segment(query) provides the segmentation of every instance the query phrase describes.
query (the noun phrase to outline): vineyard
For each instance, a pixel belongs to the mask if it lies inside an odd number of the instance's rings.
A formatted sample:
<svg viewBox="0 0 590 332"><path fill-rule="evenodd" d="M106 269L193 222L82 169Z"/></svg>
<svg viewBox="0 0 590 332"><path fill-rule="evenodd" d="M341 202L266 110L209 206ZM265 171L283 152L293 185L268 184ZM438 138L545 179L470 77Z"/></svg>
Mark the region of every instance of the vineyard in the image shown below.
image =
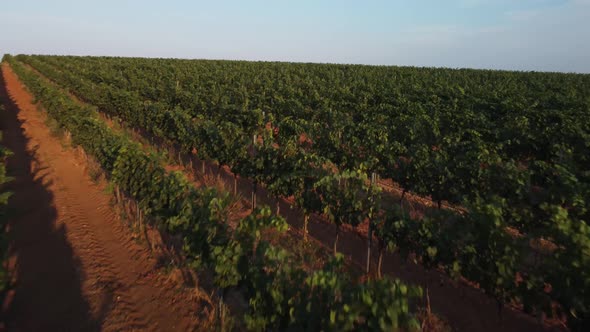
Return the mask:
<svg viewBox="0 0 590 332"><path fill-rule="evenodd" d="M182 240L182 251L195 271L211 270L220 301L238 289L248 306L236 318L247 330L369 330L420 329L416 306L426 295L422 287L408 285L383 272L384 256L394 254L457 280L466 280L503 306L515 307L531 316L562 321L573 331L590 329L590 92L590 75L289 63L90 57L5 55L5 59L52 119L71 135L71 141L95 159L115 187L117 200L131 199L137 203L140 218ZM232 193L206 187L195 187L183 172L167 170L159 156L147 150L133 138L112 129L104 119L114 120L173 151L180 161L196 159L217 165L217 176L225 166L234 175L233 194L237 193L237 178L250 180L252 211L232 226L228 214ZM272 243L267 234L283 234L289 227L280 210L256 205L256 198L262 188L273 196L289 200L303 215L302 241L307 241L307 227L313 215L335 226L337 233L330 248L335 258L314 269L301 263L288 249ZM366 279L356 281L338 247L340 231L366 227ZM417 210L409 208L408 202L419 198L422 203Z"/></svg>

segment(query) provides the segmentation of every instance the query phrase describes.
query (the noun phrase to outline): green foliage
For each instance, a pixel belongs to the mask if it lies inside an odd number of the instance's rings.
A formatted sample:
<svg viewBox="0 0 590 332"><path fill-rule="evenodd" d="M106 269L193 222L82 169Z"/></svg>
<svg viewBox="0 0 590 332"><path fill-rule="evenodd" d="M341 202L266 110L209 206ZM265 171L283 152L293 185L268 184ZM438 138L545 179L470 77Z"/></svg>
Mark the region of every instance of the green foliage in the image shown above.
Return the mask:
<svg viewBox="0 0 590 332"><path fill-rule="evenodd" d="M427 267L443 267L450 275L467 277L501 302L521 301L529 310L551 312L547 303L553 299L562 306L572 327L588 325L587 275L583 274L586 228L590 215L587 203L590 192L590 79L589 75L335 65L83 57L21 56L4 58L18 68L17 60L28 63L98 109L187 152L196 149L200 157L230 166L234 172L266 186L275 196L293 196L306 215L322 211L336 224L348 223L354 226L369 216L377 221L378 237L388 248L413 255ZM196 220L209 220L209 209L194 208L192 202L204 203L202 194L172 194L176 181L169 181L170 193L148 195L141 203L175 232L191 232L184 242L188 251L195 254L195 261L212 256L207 240L221 241L223 231L209 231ZM430 211L424 220L414 220L398 210L379 216L374 192L366 188L362 176L345 169L361 169L393 179L405 190L429 197L441 206L444 201L464 206L466 212ZM108 138L87 110L69 106L66 98L51 95L51 90L42 92L50 113L66 128L86 128L76 142L94 152L107 170L113 168L123 144L114 136L103 147L91 137ZM543 264L531 264L529 256L538 254L529 242L550 239L557 249L542 258ZM26 84L33 90L46 90L33 80ZM255 133L260 139L257 143L250 140ZM520 235L509 237L507 229ZM545 284L551 285L552 291L547 294Z"/></svg>
<svg viewBox="0 0 590 332"><path fill-rule="evenodd" d="M372 280L365 284L361 284L351 295L356 299L350 302L356 304L350 307L349 317L358 317L355 328L360 328L360 322L370 330L379 331L391 331L401 329L416 330L420 330L420 325L410 314L409 303L405 300L408 298L422 297L422 292L420 288L412 287L407 286L396 280L386 279L379 280Z"/></svg>
<svg viewBox="0 0 590 332"><path fill-rule="evenodd" d="M368 217L372 211L376 210L377 201L380 190L378 187L370 185L366 173L360 170L351 171L347 169L341 173L331 175L321 178L315 185L315 189L319 192L323 206L323 212L332 222L339 226L345 223L356 226Z"/></svg>
<svg viewBox="0 0 590 332"><path fill-rule="evenodd" d="M8 289L10 285L10 281L6 265L8 257L8 241L6 233L6 226L7 218L6 220L5 210L8 203L8 200L12 193L4 190L0 193L0 303L3 302L5 293ZM11 151L0 145L0 187L12 180L12 178L7 176L6 171L6 160L12 153ZM5 112L4 106L0 104L0 112ZM2 134L0 131L0 142L2 139Z"/></svg>

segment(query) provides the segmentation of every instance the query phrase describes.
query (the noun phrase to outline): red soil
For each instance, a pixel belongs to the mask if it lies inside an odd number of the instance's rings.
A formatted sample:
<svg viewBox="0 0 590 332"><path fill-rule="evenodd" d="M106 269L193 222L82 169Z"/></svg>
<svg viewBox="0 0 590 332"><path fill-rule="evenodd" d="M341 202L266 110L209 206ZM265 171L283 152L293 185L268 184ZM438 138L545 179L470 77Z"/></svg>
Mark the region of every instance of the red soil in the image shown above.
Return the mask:
<svg viewBox="0 0 590 332"><path fill-rule="evenodd" d="M6 109L0 116L5 145L15 154L8 160L8 173L16 179L7 188L14 193L9 202L9 269L12 273L15 286L3 304L0 319L10 331L188 331L197 329L197 315L201 312L196 292L182 289L178 282L157 268L157 262L149 250L134 241L130 230L121 223L110 204L110 198L105 193L104 185L92 183L87 173L85 161L71 149L64 149L59 140L53 137L44 122L44 115L37 111L30 94L25 90L9 67L3 64L0 82L0 98Z"/></svg>

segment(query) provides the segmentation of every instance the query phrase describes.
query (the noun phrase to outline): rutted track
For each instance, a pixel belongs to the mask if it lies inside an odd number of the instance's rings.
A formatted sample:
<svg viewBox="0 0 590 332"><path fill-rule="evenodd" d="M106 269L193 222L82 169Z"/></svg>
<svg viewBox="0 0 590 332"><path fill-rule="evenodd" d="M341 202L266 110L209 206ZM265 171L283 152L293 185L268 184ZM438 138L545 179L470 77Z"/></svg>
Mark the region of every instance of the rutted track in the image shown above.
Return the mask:
<svg viewBox="0 0 590 332"><path fill-rule="evenodd" d="M157 262L144 247L133 241L130 232L118 219L102 186L92 183L86 172L84 160L70 149L65 149L45 125L43 114L37 111L30 94L24 89L10 68L6 64L2 68L0 96L7 109L2 115L2 129L4 133L4 144L15 153L8 161L8 173L15 178L9 189L15 193L10 202L9 231L11 240L10 265L16 284L15 289L4 306L2 316L10 330L20 331L79 330L129 331L140 330L186 331L195 329L197 308L194 293L179 290L178 286L156 268Z"/></svg>

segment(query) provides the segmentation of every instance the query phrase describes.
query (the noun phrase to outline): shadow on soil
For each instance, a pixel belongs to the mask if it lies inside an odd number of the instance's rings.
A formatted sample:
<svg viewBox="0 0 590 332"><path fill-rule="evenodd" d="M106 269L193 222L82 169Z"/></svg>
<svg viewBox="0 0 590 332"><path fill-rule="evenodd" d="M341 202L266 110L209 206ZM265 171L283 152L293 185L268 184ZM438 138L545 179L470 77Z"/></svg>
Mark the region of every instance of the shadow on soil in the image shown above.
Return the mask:
<svg viewBox="0 0 590 332"><path fill-rule="evenodd" d="M0 115L0 126L3 133L3 145L12 151L13 155L7 159L7 174L15 179L6 185L6 189L12 192L8 207L9 270L13 277L12 289L8 293L0 311L0 320L9 331L89 331L100 330L101 317L93 319L89 305L82 293L82 282L84 275L81 265L67 238L67 230L65 225L56 225L57 212L54 206L54 196L47 188L53 183L46 179L49 170L39 167L35 150L27 151L28 138L17 115L20 110L13 100L9 97L4 78L0 73L0 101L6 108Z"/></svg>

